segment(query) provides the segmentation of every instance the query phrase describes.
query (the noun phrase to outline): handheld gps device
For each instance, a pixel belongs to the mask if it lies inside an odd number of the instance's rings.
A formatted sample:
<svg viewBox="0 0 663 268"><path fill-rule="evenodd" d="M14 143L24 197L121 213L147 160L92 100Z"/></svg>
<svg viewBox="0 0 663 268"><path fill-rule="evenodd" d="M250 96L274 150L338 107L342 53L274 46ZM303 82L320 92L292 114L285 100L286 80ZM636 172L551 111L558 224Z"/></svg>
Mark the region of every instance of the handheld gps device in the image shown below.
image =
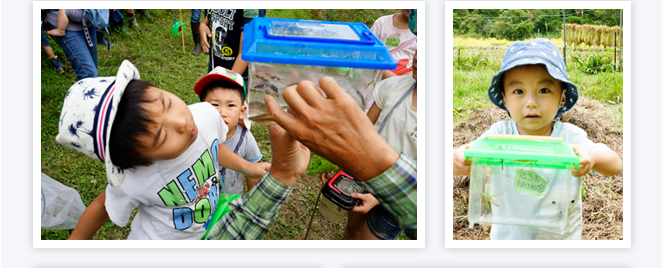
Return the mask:
<svg viewBox="0 0 663 268"><path fill-rule="evenodd" d="M351 210L359 201L359 199L351 197L351 193L364 193L364 189L359 185L355 179L348 174L341 170L334 175L325 185L322 190L322 194L336 205L345 210Z"/></svg>

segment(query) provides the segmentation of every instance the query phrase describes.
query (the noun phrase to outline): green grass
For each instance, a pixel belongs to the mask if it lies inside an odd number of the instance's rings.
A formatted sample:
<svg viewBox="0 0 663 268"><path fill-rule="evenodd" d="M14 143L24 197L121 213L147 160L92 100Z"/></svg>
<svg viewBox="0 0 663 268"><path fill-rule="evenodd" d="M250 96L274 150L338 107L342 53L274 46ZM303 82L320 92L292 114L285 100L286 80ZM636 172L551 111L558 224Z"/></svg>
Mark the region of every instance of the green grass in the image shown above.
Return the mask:
<svg viewBox="0 0 663 268"><path fill-rule="evenodd" d="M171 34L174 10L150 10L150 15L156 19L150 22L137 13L138 22L141 27L136 29L129 29L134 35L112 34L111 41L116 45L109 51L104 47L98 47L99 76L115 76L122 61L128 59L139 69L141 79L148 81L160 88L171 92L183 99L188 104L199 102L198 97L193 90L193 86L199 78L206 74L208 57L203 53L197 58L190 53L194 46L190 25L190 12L182 9L183 21L185 26L184 37ZM60 182L75 189L80 193L83 203L87 205L100 193L104 190L107 184L104 165L81 154L65 147L54 141L58 131L58 123L64 97L70 86L76 82L76 76L60 47L51 40L51 44L56 54L60 58L65 71L65 75L57 74L51 66L47 56L42 52L41 59L41 171ZM272 224L266 239L303 239L309 219L315 217L308 239L341 239L345 223L333 223L313 209L321 184L318 179L311 176L305 176L298 181L293 192L279 214L279 218ZM379 16L396 13L396 10L334 10L332 20L337 21L363 22L370 26ZM267 10L267 17L273 17L318 20L328 20L330 10ZM267 128L263 125L254 125L251 130L258 143L263 156L263 161L272 161L271 145ZM126 227L119 227L109 221L96 234L92 239L126 239L130 229L130 224ZM41 240L66 239L72 230L51 230L41 229ZM184 40L185 51L182 50L182 40Z"/></svg>

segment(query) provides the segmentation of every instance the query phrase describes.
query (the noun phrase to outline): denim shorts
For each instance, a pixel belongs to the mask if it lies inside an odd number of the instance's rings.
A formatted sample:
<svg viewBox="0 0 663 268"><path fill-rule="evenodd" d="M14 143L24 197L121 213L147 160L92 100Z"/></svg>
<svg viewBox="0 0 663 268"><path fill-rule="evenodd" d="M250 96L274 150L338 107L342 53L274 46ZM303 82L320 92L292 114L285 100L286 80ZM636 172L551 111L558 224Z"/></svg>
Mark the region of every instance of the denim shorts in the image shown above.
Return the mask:
<svg viewBox="0 0 663 268"><path fill-rule="evenodd" d="M376 206L372 209L366 214L366 219L367 225L372 234L376 236L379 240L393 240L397 239L402 230L397 221L395 217L391 214L380 204Z"/></svg>

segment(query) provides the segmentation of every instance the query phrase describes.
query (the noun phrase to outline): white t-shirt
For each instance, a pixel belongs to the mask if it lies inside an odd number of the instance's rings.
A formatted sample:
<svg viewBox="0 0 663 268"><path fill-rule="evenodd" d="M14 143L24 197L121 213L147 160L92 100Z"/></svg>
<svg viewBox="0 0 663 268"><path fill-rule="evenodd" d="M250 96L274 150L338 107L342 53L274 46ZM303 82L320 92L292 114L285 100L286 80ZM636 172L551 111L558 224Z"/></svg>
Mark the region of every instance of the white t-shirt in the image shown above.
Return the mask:
<svg viewBox="0 0 663 268"><path fill-rule="evenodd" d="M375 21L370 30L375 35L388 46L390 50L397 48L401 44L405 43L411 39L416 37L409 29L401 30L393 26L393 17L397 14L393 14L380 17ZM392 55L396 61L404 60L408 60L407 68L411 67L413 58L417 47L417 42L416 40L403 49L393 54Z"/></svg>
<svg viewBox="0 0 663 268"><path fill-rule="evenodd" d="M581 182L580 178L572 177L570 182L571 190L569 198L571 201L568 205L568 226L562 231L557 228L542 228L510 225L492 224L490 236L491 240L580 240L582 227L582 199L580 195L580 190ZM550 198L555 196L554 191L559 188L552 184L548 193L542 198L538 198L533 196L510 194L512 191L505 192L503 197L508 199L510 204L518 204L518 209L522 211L530 211L533 213L540 213L542 218L552 215L551 211L557 212L557 204ZM595 143L588 139L585 131L578 127L572 124L555 121L550 137L561 137L563 141L572 144L576 144L596 150L610 150L605 144ZM499 134L520 135L515 120L501 121L494 124L482 136L494 134ZM510 210L509 204L500 203L500 206L492 206L492 211L494 215L498 215L501 210ZM506 186L498 185L493 182L491 185L493 193L499 193L505 190ZM527 203L529 207L522 205ZM547 177L555 176L549 174ZM511 185L513 182L505 183Z"/></svg>
<svg viewBox="0 0 663 268"><path fill-rule="evenodd" d="M412 102L413 93L411 91L406 97L393 111L380 134L394 150L400 153L402 152L415 161L417 160L417 109L413 107ZM381 109L380 115L375 124L376 130L379 130L380 126L389 112L403 95L407 92L416 81L412 76L396 76L383 80L377 84L373 94L377 107Z"/></svg>
<svg viewBox="0 0 663 268"><path fill-rule="evenodd" d="M180 156L174 159L159 161L155 161L150 167L140 167L129 169L123 182L119 187L107 186L105 206L111 220L120 227L127 224L133 210L138 206L138 212L131 223L131 231L127 239L158 239L165 240L198 239L204 235L205 230L203 226L210 218L216 207L218 200L218 147L225 138L228 129L217 110L210 103L199 103L188 106L193 115L194 120L199 130L198 136L192 145Z"/></svg>

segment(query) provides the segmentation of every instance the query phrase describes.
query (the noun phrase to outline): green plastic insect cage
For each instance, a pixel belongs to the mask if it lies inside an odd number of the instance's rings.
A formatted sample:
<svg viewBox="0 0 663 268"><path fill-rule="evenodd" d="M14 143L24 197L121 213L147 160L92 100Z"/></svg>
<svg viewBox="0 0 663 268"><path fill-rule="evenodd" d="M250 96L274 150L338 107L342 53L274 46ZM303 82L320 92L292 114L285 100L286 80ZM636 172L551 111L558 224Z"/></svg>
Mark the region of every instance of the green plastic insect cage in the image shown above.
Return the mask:
<svg viewBox="0 0 663 268"><path fill-rule="evenodd" d="M468 218L470 229L476 223L515 225L537 227L558 228L561 233L567 225L570 206L579 205L580 181L572 177L571 170L579 164L579 158L568 143L562 142L561 138L519 135L494 135L477 139L465 152L465 157L472 159L468 208Z"/></svg>

